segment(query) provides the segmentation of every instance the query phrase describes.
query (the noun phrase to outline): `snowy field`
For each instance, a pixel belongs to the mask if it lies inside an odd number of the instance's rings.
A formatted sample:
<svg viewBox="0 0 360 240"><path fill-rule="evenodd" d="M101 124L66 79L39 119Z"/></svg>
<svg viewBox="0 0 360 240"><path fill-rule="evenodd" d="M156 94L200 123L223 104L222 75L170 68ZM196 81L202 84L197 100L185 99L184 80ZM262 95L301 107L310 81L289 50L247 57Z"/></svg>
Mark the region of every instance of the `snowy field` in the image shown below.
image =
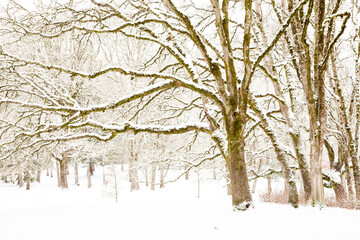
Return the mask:
<svg viewBox="0 0 360 240"><path fill-rule="evenodd" d="M123 182L119 182L119 200L116 204L114 197L109 197L102 183L101 171L96 171L97 175L93 179L93 188L87 189L86 180L83 174L79 187L73 185L73 179L69 176L69 190L58 189L55 177L53 178L42 176L42 183L33 183L30 191L19 189L16 185L0 182L0 240L53 240L64 239L71 240L75 239L88 240L130 240L135 239L178 240L195 239L199 240L222 239L333 239L360 240L360 211L331 208L320 209L309 207L302 207L294 209L286 205L263 203L255 200L255 208L246 212L233 212L231 206L231 199L226 194L223 182L209 181L202 181L199 199L197 185L195 178L189 181L182 180L176 183L167 184L165 189L150 190L141 185L140 191L130 193L128 186Z"/></svg>

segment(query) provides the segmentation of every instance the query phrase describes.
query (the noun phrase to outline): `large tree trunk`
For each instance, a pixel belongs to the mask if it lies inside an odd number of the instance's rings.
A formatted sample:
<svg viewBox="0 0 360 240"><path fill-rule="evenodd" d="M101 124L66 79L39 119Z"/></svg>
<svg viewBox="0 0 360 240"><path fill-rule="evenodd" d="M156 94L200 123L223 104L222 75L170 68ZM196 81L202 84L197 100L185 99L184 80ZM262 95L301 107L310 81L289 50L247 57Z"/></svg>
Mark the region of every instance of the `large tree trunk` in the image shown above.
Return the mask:
<svg viewBox="0 0 360 240"><path fill-rule="evenodd" d="M324 205L324 191L323 187L322 170L322 156L321 158L322 150L320 136L316 136L314 132L311 137L311 142L310 140L311 148L311 155L310 153L311 161L311 167L312 189L312 204Z"/></svg>
<svg viewBox="0 0 360 240"><path fill-rule="evenodd" d="M245 140L241 133L242 132L238 122L234 122L232 127L233 131L228 131L228 166L231 186L232 198L232 204L235 210L245 210L252 206L252 197L250 191L245 159Z"/></svg>
<svg viewBox="0 0 360 240"><path fill-rule="evenodd" d="M67 180L66 169L65 160L63 159L59 161L60 167L60 187L63 188L68 188Z"/></svg>
<svg viewBox="0 0 360 240"><path fill-rule="evenodd" d="M67 174L68 174L67 168L68 154L67 152L63 152L62 155L62 159L56 158L58 159L56 159L59 164L59 170L58 168L59 176L58 174L59 180L59 187L64 188L68 188Z"/></svg>
<svg viewBox="0 0 360 240"><path fill-rule="evenodd" d="M310 110L310 152L311 166L312 188L312 204L324 205L324 194L322 174L322 155L324 140L324 131L326 127L325 85L325 72L326 62L322 63L324 60L324 29L323 25L325 14L325 0L319 0L314 2L315 24L315 48L313 65L314 63L314 77L313 77L315 97L313 102L309 102Z"/></svg>

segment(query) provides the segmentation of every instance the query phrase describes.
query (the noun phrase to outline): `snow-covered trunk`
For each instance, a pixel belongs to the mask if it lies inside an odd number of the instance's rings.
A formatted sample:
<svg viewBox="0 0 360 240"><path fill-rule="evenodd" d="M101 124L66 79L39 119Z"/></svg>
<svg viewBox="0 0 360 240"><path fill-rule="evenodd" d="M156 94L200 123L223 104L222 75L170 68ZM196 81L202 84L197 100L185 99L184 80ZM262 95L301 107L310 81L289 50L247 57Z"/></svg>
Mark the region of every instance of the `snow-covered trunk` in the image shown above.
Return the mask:
<svg viewBox="0 0 360 240"><path fill-rule="evenodd" d="M88 161L87 166L87 184L88 188L91 188L92 187L91 176L92 176L91 171L91 163L92 162Z"/></svg>
<svg viewBox="0 0 360 240"><path fill-rule="evenodd" d="M74 163L74 167L75 181L75 185L78 186L80 185L79 182L78 166L78 163L76 162Z"/></svg>
<svg viewBox="0 0 360 240"><path fill-rule="evenodd" d="M22 171L21 170L18 174L18 184L20 188L24 186L23 175Z"/></svg>
<svg viewBox="0 0 360 240"><path fill-rule="evenodd" d="M30 174L29 170L26 170L26 190L30 190L30 183L31 179L30 178Z"/></svg>
<svg viewBox="0 0 360 240"><path fill-rule="evenodd" d="M331 56L332 69L332 73L334 77L333 80L335 84L334 88L338 96L338 101L340 105L341 117L341 122L342 126L345 131L345 135L347 151L349 155L352 165L352 169L355 188L355 193L356 201L360 204L360 175L358 159L358 140L353 134L351 126L350 117L353 113L349 110L349 114L347 113L347 109L344 98L342 88L340 82L338 78L337 69L335 64L336 60L334 55ZM358 94L358 87L356 84L352 93L351 99L355 99ZM354 121L359 121L359 118ZM357 99L354 101L358 101ZM355 133L357 132L355 129Z"/></svg>
<svg viewBox="0 0 360 240"><path fill-rule="evenodd" d="M341 157L342 156L341 149L338 149L338 160L340 161L335 162L335 152L329 142L325 138L324 145L327 150L330 164L330 168L334 171L340 176L342 175L342 171L343 161ZM337 203L341 206L344 202L346 200L346 196L345 187L344 181L341 180L339 184L338 181L333 187L336 198Z"/></svg>
<svg viewBox="0 0 360 240"><path fill-rule="evenodd" d="M301 145L302 143L299 130L296 124L294 117L290 118L290 116L295 116L291 108L289 108L285 101L279 101L278 104L279 104L281 113L286 123L290 137L291 137L292 143L293 148L296 154L296 159L298 163L303 182L303 187L307 201L311 196L311 183L309 167L306 160L305 155L302 149ZM270 56L264 60L264 62L268 72L272 75L271 78L273 86L274 86L275 94L281 98L279 99L286 99L284 96L284 90L283 90L279 80L275 76L279 75L272 66L274 66L274 61ZM293 86L292 85L291 80L289 80L289 94L291 102L292 106L294 101L292 93ZM261 36L263 41L268 45L268 40L265 31L260 31ZM261 8L260 3L256 3L257 11L262 12ZM257 44L260 49L262 47L258 44ZM261 17L259 21L262 21Z"/></svg>
<svg viewBox="0 0 360 240"><path fill-rule="evenodd" d="M324 29L323 25L325 14L325 0L320 0L314 2L315 26L315 49L313 62L314 66L313 86L314 92L314 97L312 102L308 102L310 125L310 154L311 168L312 190L312 204L324 205L324 194L322 174L322 156L324 140L324 132L326 125L325 91L325 71L323 63L322 65L324 46Z"/></svg>
<svg viewBox="0 0 360 240"><path fill-rule="evenodd" d="M269 138L271 142L275 152L277 161L280 163L283 172L283 176L285 181L285 189L284 194L287 194L288 198L288 201L292 206L297 207L299 202L298 193L293 171L291 169L286 159L286 155L284 150L280 145L278 141L278 137L276 136L274 131L267 118L266 114L263 113L257 105L257 101L252 98L249 104L251 108L256 114L260 119L260 126Z"/></svg>

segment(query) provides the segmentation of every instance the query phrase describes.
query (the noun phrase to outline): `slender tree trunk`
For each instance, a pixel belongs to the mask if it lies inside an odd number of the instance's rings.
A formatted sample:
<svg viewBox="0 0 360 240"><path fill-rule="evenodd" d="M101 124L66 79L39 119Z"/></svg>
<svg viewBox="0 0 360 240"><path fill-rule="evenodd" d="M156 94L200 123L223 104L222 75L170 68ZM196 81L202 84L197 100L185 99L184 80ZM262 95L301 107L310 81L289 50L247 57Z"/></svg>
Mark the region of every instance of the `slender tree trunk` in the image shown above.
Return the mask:
<svg viewBox="0 0 360 240"><path fill-rule="evenodd" d="M271 177L269 174L267 177L267 194L270 195L271 195L272 191Z"/></svg>
<svg viewBox="0 0 360 240"><path fill-rule="evenodd" d="M41 177L41 171L40 168L37 172L37 177L36 181L40 183Z"/></svg>
<svg viewBox="0 0 360 240"><path fill-rule="evenodd" d="M164 188L165 186L164 181L165 173L164 166L161 162L159 166L160 174L160 188Z"/></svg>
<svg viewBox="0 0 360 240"><path fill-rule="evenodd" d="M47 168L46 171L46 176L49 176L49 168Z"/></svg>
<svg viewBox="0 0 360 240"><path fill-rule="evenodd" d="M185 180L189 180L189 171L187 171L187 166L184 167L186 171L185 176Z"/></svg>
<svg viewBox="0 0 360 240"><path fill-rule="evenodd" d="M200 198L200 169L198 166L197 171L197 179L198 191L197 198Z"/></svg>
<svg viewBox="0 0 360 240"><path fill-rule="evenodd" d="M103 164L102 168L103 172L103 183L107 182L106 181L105 167ZM115 171L115 170L114 169L114 171Z"/></svg>
<svg viewBox="0 0 360 240"><path fill-rule="evenodd" d="M340 83L340 81L338 77L337 70L335 63L335 56L332 54L331 58L333 78L335 85L334 87L339 98L338 100L340 104L341 116L341 120L346 137L347 152L349 153L353 169L352 168L353 172L355 189L356 202L360 205L360 174L358 160L358 137L354 138L348 115L351 116L353 112L347 113L347 109L346 107L342 89ZM354 99L358 93L354 90L352 93L351 99ZM357 86L353 89L358 91ZM357 118L356 121L360 121ZM355 110L358 111L358 109Z"/></svg>
<svg viewBox="0 0 360 240"><path fill-rule="evenodd" d="M94 162L90 162L90 172L93 177L95 170L95 166Z"/></svg>
<svg viewBox="0 0 360 240"><path fill-rule="evenodd" d="M61 187L62 186L61 182L60 169L60 162L58 159L56 162L56 168L58 183L58 187Z"/></svg>
<svg viewBox="0 0 360 240"><path fill-rule="evenodd" d="M139 189L138 175L137 160L137 153L135 149L135 140L133 140L133 142L131 144L131 158L129 162L129 178L131 185L130 191L137 190Z"/></svg>
<svg viewBox="0 0 360 240"><path fill-rule="evenodd" d="M91 180L91 174L92 176L91 171L91 165L90 161L88 161L87 166L87 178L88 188L91 188L92 185Z"/></svg>
<svg viewBox="0 0 360 240"><path fill-rule="evenodd" d="M29 170L26 170L26 190L30 190L30 174Z"/></svg>
<svg viewBox="0 0 360 240"><path fill-rule="evenodd" d="M251 193L255 193L256 190L257 178L256 179L255 178L252 186ZM260 159L259 164L257 170L257 172L260 172L263 161L263 159Z"/></svg>
<svg viewBox="0 0 360 240"><path fill-rule="evenodd" d="M216 166L215 168L214 166L213 171L213 180L216 180L217 178Z"/></svg>
<svg viewBox="0 0 360 240"><path fill-rule="evenodd" d="M116 204L118 201L118 190L117 181L117 177L114 164L113 163L112 169L114 177L114 186L115 194Z"/></svg>
<svg viewBox="0 0 360 240"><path fill-rule="evenodd" d="M302 143L299 130L296 123L297 119L292 118L289 116L295 116L293 113L292 108L289 108L285 103L279 101L280 110L284 119L289 130L288 131L292 141L292 145L295 152L303 182L303 187L305 194L306 199L309 200L311 197L311 184L310 171L303 151L301 145ZM278 96L282 99L286 99L284 96L284 92L280 84L280 81L275 77L279 74L271 67L275 65L272 58L268 57L268 58L264 60L267 70L271 75L271 81L274 87L275 93ZM265 36L265 31L260 31L263 41L267 46L268 40L266 34ZM289 86L289 93L291 104L293 104L293 99L292 88L293 87ZM257 3L258 12L261 12L260 4ZM289 40L287 34L285 32L285 39ZM281 22L282 22L280 15L278 17ZM290 80L288 85L292 85ZM259 44L257 44L260 48Z"/></svg>
<svg viewBox="0 0 360 240"><path fill-rule="evenodd" d="M145 167L145 171L144 169L145 173L145 182L147 188L149 185L149 181L148 177L149 179L148 174L148 167Z"/></svg>
<svg viewBox="0 0 360 240"><path fill-rule="evenodd" d="M276 154L276 158L279 162L281 166L286 184L286 188L285 189L284 194L287 194L288 198L288 202L294 207L298 207L299 200L296 182L294 178L294 174L289 165L286 159L286 155L284 151L280 146L278 142L278 138L270 125L268 121L266 116L260 111L255 100L251 98L250 106L255 112L260 119L261 123L260 126L269 138L274 148L275 154Z"/></svg>
<svg viewBox="0 0 360 240"><path fill-rule="evenodd" d="M348 194L348 200L351 202L355 201L354 200L353 181L352 180L351 174L352 176L351 170L349 166L348 160L346 152L344 152L343 151L342 156L344 163L346 175L347 186Z"/></svg>
<svg viewBox="0 0 360 240"><path fill-rule="evenodd" d="M20 188L24 186L23 175L23 174L21 170L18 175L18 183Z"/></svg>
<svg viewBox="0 0 360 240"><path fill-rule="evenodd" d="M152 166L151 177L151 190L155 190L156 180L156 169L157 169L156 165L154 165Z"/></svg>
<svg viewBox="0 0 360 240"><path fill-rule="evenodd" d="M79 182L78 168L78 164L76 161L74 164L75 179L75 185L78 186L80 185Z"/></svg>

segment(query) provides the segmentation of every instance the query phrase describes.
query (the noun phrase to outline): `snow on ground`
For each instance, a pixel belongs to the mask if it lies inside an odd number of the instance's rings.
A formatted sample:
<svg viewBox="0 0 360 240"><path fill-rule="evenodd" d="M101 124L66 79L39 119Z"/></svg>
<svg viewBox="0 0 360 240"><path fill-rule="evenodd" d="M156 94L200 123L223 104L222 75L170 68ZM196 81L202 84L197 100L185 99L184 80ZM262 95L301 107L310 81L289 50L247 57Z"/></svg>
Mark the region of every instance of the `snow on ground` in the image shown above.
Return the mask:
<svg viewBox="0 0 360 240"><path fill-rule="evenodd" d="M233 212L231 206L231 200L227 195L222 182L209 181L201 183L200 198L197 198L197 187L196 180L182 181L166 185L165 189L150 191L143 184L140 191L130 193L128 186L124 182L120 183L119 201L115 204L115 199L105 195L101 176L97 175L93 179L94 187L88 190L86 186L86 178L82 176L80 188L71 184L74 180L69 176L69 190L62 190L57 188L56 178L42 176L42 184L34 183L31 190L27 191L12 184L0 183L0 240L20 240L25 239L48 240L66 239L105 240L119 239L130 240L146 239L167 240L180 240L195 239L199 240L226 239L334 239L360 240L360 232L358 228L360 216L360 211L331 208L320 209L309 207L291 208L291 206L256 202L255 209L245 212Z"/></svg>

